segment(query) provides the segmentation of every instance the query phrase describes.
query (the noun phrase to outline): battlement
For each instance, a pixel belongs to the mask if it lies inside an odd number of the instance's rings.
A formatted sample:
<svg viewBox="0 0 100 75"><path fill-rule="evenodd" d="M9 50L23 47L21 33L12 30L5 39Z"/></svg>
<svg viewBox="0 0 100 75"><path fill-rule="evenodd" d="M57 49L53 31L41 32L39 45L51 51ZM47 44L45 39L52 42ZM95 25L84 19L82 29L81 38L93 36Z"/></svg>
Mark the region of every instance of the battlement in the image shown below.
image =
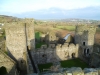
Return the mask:
<svg viewBox="0 0 100 75"><path fill-rule="evenodd" d="M56 50L62 50L74 48L78 48L79 46L77 43L76 45L72 43L71 44L67 43L62 44L64 45L60 44L59 43L56 47Z"/></svg>

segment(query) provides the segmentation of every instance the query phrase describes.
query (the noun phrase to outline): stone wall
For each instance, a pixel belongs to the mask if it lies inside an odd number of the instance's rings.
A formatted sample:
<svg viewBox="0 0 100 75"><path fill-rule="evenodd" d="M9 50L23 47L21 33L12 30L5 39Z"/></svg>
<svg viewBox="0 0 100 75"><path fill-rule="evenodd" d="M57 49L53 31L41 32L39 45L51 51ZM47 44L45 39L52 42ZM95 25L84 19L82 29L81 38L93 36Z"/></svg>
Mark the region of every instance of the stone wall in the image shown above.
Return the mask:
<svg viewBox="0 0 100 75"><path fill-rule="evenodd" d="M55 72L50 73L52 72L46 72L40 75L100 75L100 68L94 68L96 69L92 68L84 68L83 70L79 67L74 67L70 68L63 68L58 70L60 71L55 73ZM35 75L35 74L34 73L34 75Z"/></svg>
<svg viewBox="0 0 100 75"><path fill-rule="evenodd" d="M15 75L16 71L16 63L9 57L4 53L1 51L0 52L0 67L5 67L7 72L7 75ZM1 75L1 74L0 73L0 75Z"/></svg>
<svg viewBox="0 0 100 75"><path fill-rule="evenodd" d="M15 22L8 24L10 23L6 24L5 30L6 34L6 46L8 53L8 55L18 63L20 70L27 70L28 73L29 71L28 72L29 69L29 65L32 64L27 61L29 60L30 61L28 57L27 48L28 47L30 51L31 49L31 56L35 47L34 31L34 29L33 20L24 19L26 20L24 20L21 22Z"/></svg>
<svg viewBox="0 0 100 75"><path fill-rule="evenodd" d="M54 32L49 32L45 37L46 43L48 44L52 43L50 44L56 44L58 39L58 38Z"/></svg>
<svg viewBox="0 0 100 75"><path fill-rule="evenodd" d="M79 47L77 43L77 45L66 43L64 45L58 44L56 47L55 44L50 44L48 48L46 45L40 46L42 47L34 51L33 55L34 57L34 59L36 59L37 64L40 64L52 62L56 60L58 61L71 59L75 57L77 58L78 56L78 49Z"/></svg>
<svg viewBox="0 0 100 75"><path fill-rule="evenodd" d="M79 57L84 60L89 60L86 58L90 57L90 56L93 52L94 39L96 30L96 27L95 26L87 25L83 25L79 26L76 26L75 35L75 43L78 44L79 44L80 49L79 50L79 54L80 56Z"/></svg>

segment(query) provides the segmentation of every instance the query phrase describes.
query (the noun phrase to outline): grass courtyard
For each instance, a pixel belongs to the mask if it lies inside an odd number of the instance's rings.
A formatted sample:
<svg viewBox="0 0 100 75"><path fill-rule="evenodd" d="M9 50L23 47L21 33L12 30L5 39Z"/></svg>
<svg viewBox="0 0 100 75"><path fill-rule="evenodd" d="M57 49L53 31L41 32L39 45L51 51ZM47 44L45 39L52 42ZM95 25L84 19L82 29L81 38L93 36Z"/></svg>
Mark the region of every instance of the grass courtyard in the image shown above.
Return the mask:
<svg viewBox="0 0 100 75"><path fill-rule="evenodd" d="M37 43L35 47L36 49L41 47L41 45L45 45L47 43L42 42L38 42L40 43ZM35 38L38 40L40 40L41 36L40 38L41 34L40 32L35 32Z"/></svg>
<svg viewBox="0 0 100 75"><path fill-rule="evenodd" d="M60 61L61 65L61 67L65 68L68 67L68 68L75 67L81 67L83 69L89 66L88 65L88 64L81 60L82 59L77 58L77 59L66 60L64 61ZM49 69L52 65L52 63L49 63L45 64L39 64L38 67L41 73L42 71L43 73L43 69Z"/></svg>

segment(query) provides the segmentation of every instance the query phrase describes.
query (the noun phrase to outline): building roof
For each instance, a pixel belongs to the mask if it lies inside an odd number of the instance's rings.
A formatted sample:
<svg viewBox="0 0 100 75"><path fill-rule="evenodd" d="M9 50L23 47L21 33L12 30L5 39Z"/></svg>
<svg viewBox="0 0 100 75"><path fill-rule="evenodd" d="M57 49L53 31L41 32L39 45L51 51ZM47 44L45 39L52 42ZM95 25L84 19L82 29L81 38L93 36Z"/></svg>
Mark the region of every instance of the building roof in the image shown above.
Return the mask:
<svg viewBox="0 0 100 75"><path fill-rule="evenodd" d="M67 34L63 39L67 40L70 35L71 34Z"/></svg>

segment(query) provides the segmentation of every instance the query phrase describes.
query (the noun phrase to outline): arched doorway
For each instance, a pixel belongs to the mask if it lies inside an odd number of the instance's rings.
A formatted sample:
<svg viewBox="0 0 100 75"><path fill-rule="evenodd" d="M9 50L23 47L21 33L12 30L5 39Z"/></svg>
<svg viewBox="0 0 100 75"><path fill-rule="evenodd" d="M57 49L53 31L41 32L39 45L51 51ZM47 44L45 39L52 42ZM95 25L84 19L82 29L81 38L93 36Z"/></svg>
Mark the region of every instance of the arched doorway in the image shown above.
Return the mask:
<svg viewBox="0 0 100 75"><path fill-rule="evenodd" d="M7 73L7 71L5 67L3 66L1 67L0 68L0 75L8 74Z"/></svg>
<svg viewBox="0 0 100 75"><path fill-rule="evenodd" d="M72 53L72 58L75 58L75 53Z"/></svg>
<svg viewBox="0 0 100 75"><path fill-rule="evenodd" d="M87 56L89 55L89 49L86 49L85 47L84 51L84 55Z"/></svg>

